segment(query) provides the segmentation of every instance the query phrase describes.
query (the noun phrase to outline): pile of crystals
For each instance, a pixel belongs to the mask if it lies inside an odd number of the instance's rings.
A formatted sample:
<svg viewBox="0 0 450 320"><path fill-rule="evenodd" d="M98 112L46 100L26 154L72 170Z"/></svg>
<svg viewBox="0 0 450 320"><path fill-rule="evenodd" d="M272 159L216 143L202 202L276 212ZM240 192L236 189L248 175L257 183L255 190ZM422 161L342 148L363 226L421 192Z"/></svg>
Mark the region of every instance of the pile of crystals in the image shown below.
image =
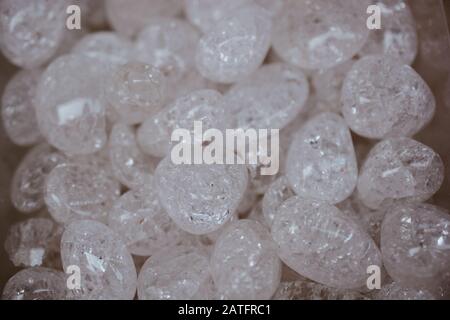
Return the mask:
<svg viewBox="0 0 450 320"><path fill-rule="evenodd" d="M3 299L440 299L448 297L450 278L450 217L445 209L431 203L444 180L444 163L434 149L412 138L430 123L437 107L436 98L423 78L410 66L420 51L435 49L434 64L449 58L440 35L421 31L430 18L414 17L409 4L399 0L380 0L382 30L370 30L366 27L368 0L184 0L110 0L106 1L26 0L3 0L0 4L1 53L21 69L9 82L2 95L2 121L9 138L18 145L31 147L14 173L10 191L13 205L25 218L11 226L4 246L14 266L25 268L10 278L3 290ZM192 129L194 121L202 121L203 127L224 130L228 128L280 129L280 169L277 175L265 176L260 171L268 164L174 164L171 158L171 133L178 128ZM66 29L66 7L74 2L81 6L82 30ZM369 269L380 270L381 289L368 288ZM429 1L417 5L432 6Z"/></svg>

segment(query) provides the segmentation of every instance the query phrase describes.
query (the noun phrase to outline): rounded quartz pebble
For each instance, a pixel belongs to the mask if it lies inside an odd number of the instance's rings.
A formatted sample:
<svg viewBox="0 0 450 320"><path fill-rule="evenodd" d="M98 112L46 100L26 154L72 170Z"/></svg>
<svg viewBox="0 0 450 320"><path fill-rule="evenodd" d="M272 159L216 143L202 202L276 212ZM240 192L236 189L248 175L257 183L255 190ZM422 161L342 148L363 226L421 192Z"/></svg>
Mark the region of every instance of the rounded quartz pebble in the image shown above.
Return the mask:
<svg viewBox="0 0 450 320"><path fill-rule="evenodd" d="M261 129L273 128L280 129L287 125L293 119L303 110L309 94L309 87L307 79L301 70L295 67L280 63L276 63L263 66L247 78L233 86L224 96L224 105L235 120L234 127L246 129L250 128Z"/></svg>
<svg viewBox="0 0 450 320"><path fill-rule="evenodd" d="M42 138L39 129L36 118L36 113L34 99L36 88L41 75L41 70L23 70L14 75L12 79L8 83L4 90L1 102L2 106L1 114L5 131L10 139L17 145L25 146L32 145L39 142Z"/></svg>
<svg viewBox="0 0 450 320"><path fill-rule="evenodd" d="M374 3L381 9L381 29L371 30L368 41L359 53L360 56L379 54L384 54L396 59L401 63L410 65L413 63L418 51L418 38L414 18L408 4L403 0L380 0Z"/></svg>
<svg viewBox="0 0 450 320"><path fill-rule="evenodd" d="M139 145L144 152L155 157L163 157L168 154L172 145L171 140L171 135L175 129L185 129L190 131L193 136L194 121L201 121L203 130L212 129L218 129L223 131L228 127L229 119L222 104L222 96L218 91L206 89L191 92L178 98L154 116L146 120L139 128L137 132L137 140Z"/></svg>
<svg viewBox="0 0 450 320"><path fill-rule="evenodd" d="M333 113L321 113L307 122L295 136L288 153L286 175L291 186L297 195L304 197L321 200L334 204L342 201L351 195L356 185L358 175L356 157L349 129L341 117Z"/></svg>
<svg viewBox="0 0 450 320"><path fill-rule="evenodd" d="M134 36L146 26L151 18L156 17L170 17L175 16L182 11L182 0L135 0L131 1L125 0L105 0L106 11L109 22L116 31L125 36L130 37Z"/></svg>
<svg viewBox="0 0 450 320"><path fill-rule="evenodd" d="M272 183L264 194L262 202L262 211L265 221L267 225L272 226L276 213L278 209L284 201L295 195L295 194L291 188L288 180L286 176L281 176Z"/></svg>
<svg viewBox="0 0 450 320"><path fill-rule="evenodd" d="M91 161L73 161L58 166L53 169L48 176L46 181L45 198L45 202L52 217L58 222L62 224L67 224L75 220L88 219L93 219L103 221L106 217L113 203L120 196L120 184L114 177L111 168L106 164L96 159Z"/></svg>
<svg viewBox="0 0 450 320"><path fill-rule="evenodd" d="M131 255L120 237L109 228L101 223L89 220L81 220L72 223L66 228L62 236L61 245L61 253L63 268L67 271L70 266L77 266L80 268L81 280L81 289L73 291L74 299L91 300L130 300L134 298L136 290L137 280L137 276L135 266Z"/></svg>
<svg viewBox="0 0 450 320"><path fill-rule="evenodd" d="M96 60L83 55L75 54L60 56L50 64L44 72L37 89L36 102L38 125L50 144L63 151L70 154L92 154L101 149L107 141L106 130L105 105L101 98L102 89L105 77L105 66Z"/></svg>
<svg viewBox="0 0 450 320"><path fill-rule="evenodd" d="M201 38L196 53L196 63L198 71L206 78L214 82L227 83L233 83L250 74L255 71L262 63L268 51L270 44L272 25L271 18L267 10L255 5L249 5L238 8L240 10L233 11L222 19Z"/></svg>
<svg viewBox="0 0 450 320"><path fill-rule="evenodd" d="M393 283L387 284L382 286L380 290L375 290L374 298L378 300L436 300L436 297L432 293L425 289L419 289L404 287L395 282L391 282Z"/></svg>
<svg viewBox="0 0 450 320"><path fill-rule="evenodd" d="M376 209L389 202L400 199L411 201L424 201L428 199L439 190L444 178L444 167L440 156L427 146L409 138L392 138L381 141L372 148L367 157L361 169L357 186L358 196L365 205L371 208Z"/></svg>
<svg viewBox="0 0 450 320"><path fill-rule="evenodd" d="M186 246L177 246L175 247L168 247L163 249L152 256L144 263L139 274L138 281L138 298L141 300L180 300L203 299L211 298L212 290L210 283L210 279L209 256L202 250L194 247Z"/></svg>
<svg viewBox="0 0 450 320"><path fill-rule="evenodd" d="M11 278L7 282L3 290L2 300L64 300L66 297L66 282L65 275L63 272L47 268L37 267L22 270L17 273Z"/></svg>
<svg viewBox="0 0 450 320"><path fill-rule="evenodd" d="M51 219L43 218L31 218L21 222L17 223L11 226L5 241L5 249L14 265L18 266L35 267L44 265L47 259L52 258L56 251L59 251L59 243L57 248L56 246L60 235L60 230L56 224Z"/></svg>
<svg viewBox="0 0 450 320"><path fill-rule="evenodd" d="M369 35L369 31L366 25L366 11L370 2L363 0L348 0L344 2L323 0L309 0L305 1L287 0L279 15L274 18L273 48L285 61L306 69L328 69L348 60L362 48Z"/></svg>
<svg viewBox="0 0 450 320"><path fill-rule="evenodd" d="M161 203L168 213L178 226L189 233L198 234L205 234L217 230L228 221L237 209L247 188L247 171L244 165L221 165L217 164L175 165L168 157L161 161L157 168L154 176L158 187L158 193Z"/></svg>
<svg viewBox="0 0 450 320"><path fill-rule="evenodd" d="M165 79L156 67L142 63L135 62L131 62L124 65L120 66L109 80L106 87L106 97L116 113L120 116L121 121L130 124L138 124L155 114L162 109L166 95L167 88Z"/></svg>
<svg viewBox="0 0 450 320"><path fill-rule="evenodd" d="M180 243L185 233L178 228L160 204L156 189L152 184L135 190L128 191L115 201L108 215L108 225L124 238L130 252L135 255L150 256L160 249L167 247L176 245Z"/></svg>
<svg viewBox="0 0 450 320"><path fill-rule="evenodd" d="M439 207L423 203L400 203L391 207L382 223L381 234L381 248L384 265L389 275L400 284L413 287L434 287L449 280L450 274L450 235L450 217L447 211Z"/></svg>
<svg viewBox="0 0 450 320"><path fill-rule="evenodd" d="M15 208L21 212L26 213L34 212L40 209L44 206L44 197L45 181L48 175L55 166L64 162L66 158L47 144L43 143L32 148L26 155L19 165L14 174L11 187L11 199Z"/></svg>
<svg viewBox="0 0 450 320"><path fill-rule="evenodd" d="M56 52L63 38L65 30L65 20L67 16L65 12L68 4L66 0L4 0L0 2L0 39L1 37L0 48L4 55L12 62L18 66L29 69L39 67L48 61Z"/></svg>
<svg viewBox="0 0 450 320"><path fill-rule="evenodd" d="M258 222L250 220L240 220L233 223L225 229L216 242L211 259L211 271L218 294L221 299L228 299L237 300L246 299L259 300L270 299L280 283L281 273L281 263L276 252L276 247L271 238L270 234L266 228Z"/></svg>
<svg viewBox="0 0 450 320"><path fill-rule="evenodd" d="M365 285L367 278L367 267L373 265L381 267L381 255L373 240L354 220L348 217L335 207L324 202L301 198L296 196L288 199L281 205L276 214L271 230L273 238L278 246L278 253L283 262L299 274L327 286L342 289L355 289Z"/></svg>
<svg viewBox="0 0 450 320"><path fill-rule="evenodd" d="M118 123L113 126L110 134L109 145L109 155L114 176L123 184L129 188L133 189L138 188L151 182L153 173L156 167L155 160L145 155L139 148L136 140L135 131L133 128L122 123Z"/></svg>
<svg viewBox="0 0 450 320"><path fill-rule="evenodd" d="M432 119L435 109L435 99L429 87L420 76L410 66L399 63L396 59L388 56L367 56L355 63L345 78L342 90L342 112L347 123L354 132L364 137L376 139L398 136L411 136L418 132Z"/></svg>

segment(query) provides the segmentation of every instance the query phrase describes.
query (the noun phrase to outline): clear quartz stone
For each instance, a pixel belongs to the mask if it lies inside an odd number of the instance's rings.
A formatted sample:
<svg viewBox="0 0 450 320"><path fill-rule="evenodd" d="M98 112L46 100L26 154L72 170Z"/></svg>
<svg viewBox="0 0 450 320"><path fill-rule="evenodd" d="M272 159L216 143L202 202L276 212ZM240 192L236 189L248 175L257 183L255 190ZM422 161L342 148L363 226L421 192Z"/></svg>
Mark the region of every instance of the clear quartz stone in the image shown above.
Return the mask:
<svg viewBox="0 0 450 320"><path fill-rule="evenodd" d="M274 219L278 209L283 202L295 195L295 194L291 188L288 180L286 176L280 176L271 184L265 193L262 202L262 211L266 225L272 226Z"/></svg>
<svg viewBox="0 0 450 320"><path fill-rule="evenodd" d="M111 229L99 222L87 220L81 220L74 222L67 226L63 234L61 242L61 254L64 270L67 270L69 266L77 265L80 269L81 279L81 289L72 291L74 299L92 300L94 299L105 300L130 300L134 298L136 290L137 280L137 275L133 260L125 245L118 235L114 233Z"/></svg>
<svg viewBox="0 0 450 320"><path fill-rule="evenodd" d="M404 287L396 282L391 282L393 283L387 284L382 286L380 290L375 290L374 298L378 300L436 300L436 297L432 293L425 289L417 289L408 287Z"/></svg>
<svg viewBox="0 0 450 320"><path fill-rule="evenodd" d="M440 187L443 181L444 175L444 169L442 161L439 155L430 148L421 143L409 138L392 138L381 141L372 148L365 161L361 169L357 184L358 196L365 205L371 208L376 209L387 203L397 199L401 199L411 201L424 201L430 198Z"/></svg>

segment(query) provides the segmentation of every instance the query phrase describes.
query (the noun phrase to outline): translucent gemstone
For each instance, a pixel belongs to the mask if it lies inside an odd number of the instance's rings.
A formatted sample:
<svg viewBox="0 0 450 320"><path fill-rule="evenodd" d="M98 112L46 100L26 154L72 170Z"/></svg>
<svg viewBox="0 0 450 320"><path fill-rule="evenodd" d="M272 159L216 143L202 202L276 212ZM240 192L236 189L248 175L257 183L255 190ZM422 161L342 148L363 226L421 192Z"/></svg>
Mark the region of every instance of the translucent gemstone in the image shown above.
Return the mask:
<svg viewBox="0 0 450 320"><path fill-rule="evenodd" d="M358 55L384 54L396 59L401 63L410 65L413 63L418 51L418 38L414 18L408 5L404 0L379 0L374 3L381 9L381 29L371 30L368 40Z"/></svg>
<svg viewBox="0 0 450 320"><path fill-rule="evenodd" d="M247 78L233 86L225 95L224 104L228 111L234 118L234 127L246 129L248 128L263 129L273 128L280 129L284 127L302 111L309 94L309 87L307 79L300 69L285 64L278 63L263 66Z"/></svg>
<svg viewBox="0 0 450 320"><path fill-rule="evenodd" d="M205 234L217 230L229 220L236 210L247 187L247 171L244 165L218 165L214 164L176 165L168 157L161 161L156 170L155 177L158 188L159 199L171 218L183 229L194 234Z"/></svg>
<svg viewBox="0 0 450 320"><path fill-rule="evenodd" d="M374 298L378 300L436 300L436 297L432 293L425 289L419 289L404 287L399 284L393 281L392 283L384 285L380 290L376 290L374 294Z"/></svg>
<svg viewBox="0 0 450 320"><path fill-rule="evenodd" d="M64 300L66 297L66 282L65 275L63 272L51 269L39 267L21 270L9 279L4 288L2 298L4 300Z"/></svg>
<svg viewBox="0 0 450 320"><path fill-rule="evenodd" d="M307 122L295 136L288 153L286 175L291 186L298 195L303 197L321 200L334 204L345 200L353 191L356 185L358 173L355 153L350 132L343 119L334 113L322 113Z"/></svg>
<svg viewBox="0 0 450 320"><path fill-rule="evenodd" d="M65 20L68 15L64 14L69 1L53 0L5 0L0 2L0 38L2 38L0 45L3 54L12 62L18 66L25 68L35 68L41 66L51 58L56 52L63 38L65 27Z"/></svg>
<svg viewBox="0 0 450 320"><path fill-rule="evenodd" d="M431 149L423 144L408 138L390 138L382 141L375 145L370 152L361 169L357 187L358 195L364 204L369 207L375 209L386 203L396 199L402 199L416 201L424 201L430 198L440 187L443 181L444 175L444 168L440 156Z"/></svg>
<svg viewBox="0 0 450 320"><path fill-rule="evenodd" d="M333 206L320 201L304 199L297 197L291 197L281 205L276 214L271 230L273 238L278 245L278 253L281 259L291 268L303 276L327 286L343 289L352 289L365 286L367 278L367 267L373 265L381 267L381 254L373 241L367 233L352 219L343 214L340 210Z"/></svg>
<svg viewBox="0 0 450 320"><path fill-rule="evenodd" d="M125 0L109 0L105 2L106 7L106 11L109 22L115 30L124 35L130 37L134 36L146 26L151 18L156 17L169 17L177 15L182 9L182 0L135 0L131 1Z"/></svg>
<svg viewBox="0 0 450 320"><path fill-rule="evenodd" d="M166 212L162 207L159 201L156 189L152 185L138 189L129 191L116 200L108 215L108 225L124 238L130 252L135 255L150 256L162 248L179 244L185 233L178 228Z"/></svg>
<svg viewBox="0 0 450 320"><path fill-rule="evenodd" d="M259 6L250 5L242 7L238 10L227 15L221 20L202 37L197 48L196 59L197 70L206 78L215 82L228 83L235 82L255 71L262 63L267 53L270 46L270 42L272 25L271 18L268 12Z"/></svg>
<svg viewBox="0 0 450 320"><path fill-rule="evenodd" d="M143 154L137 145L134 128L121 123L116 123L112 129L109 141L109 154L114 175L121 183L132 189L138 188L151 182L153 172L156 167L156 160L150 158Z"/></svg>
<svg viewBox="0 0 450 320"><path fill-rule="evenodd" d="M45 195L45 202L52 217L59 223L66 224L75 220L88 219L92 219L104 221L115 199L119 198L120 192L120 184L114 178L110 167L102 161L92 160L94 161L74 161L63 164L54 168L47 177Z"/></svg>
<svg viewBox="0 0 450 320"><path fill-rule="evenodd" d="M15 266L35 267L37 266L48 265L49 260L59 251L59 241L62 230L52 220L45 218L31 218L21 222L17 223L11 226L5 241L5 249L10 259Z"/></svg>
<svg viewBox="0 0 450 320"><path fill-rule="evenodd" d="M40 78L41 70L32 70L28 71L24 70L17 73L8 83L3 93L2 100L2 114L3 126L8 136L15 144L25 146L34 144L40 141L42 138L38 127L34 102L34 98L37 84Z"/></svg>
<svg viewBox="0 0 450 320"><path fill-rule="evenodd" d="M182 96L164 108L161 112L145 121L138 130L137 135L137 140L139 145L145 153L149 154L156 157L163 157L168 154L172 145L171 140L171 136L173 131L178 128L190 130L193 136L194 121L202 121L203 132L211 128L222 130L228 127L229 121L221 101L222 96L219 92L212 90L199 90Z"/></svg>
<svg viewBox="0 0 450 320"><path fill-rule="evenodd" d="M111 229L99 222L87 220L82 220L74 222L67 226L63 234L61 242L61 254L64 270L67 271L68 267L74 265L80 267L81 281L81 289L73 292L75 299L92 300L96 299L100 300L133 299L136 291L137 278L136 271L133 260L125 245L119 237Z"/></svg>
<svg viewBox="0 0 450 320"><path fill-rule="evenodd" d="M37 109L37 117L40 129L51 145L69 154L91 154L101 149L107 140L105 125L105 105L101 98L102 89L105 78L105 66L96 60L83 55L72 54L59 57L50 64L44 72L37 89L36 105Z"/></svg>
<svg viewBox="0 0 450 320"><path fill-rule="evenodd" d="M140 300L177 300L206 299L211 298L212 291L210 278L209 257L201 250L195 247L181 246L176 247L168 247L158 252L147 260L144 264L139 274L138 283L138 296Z"/></svg>
<svg viewBox="0 0 450 320"><path fill-rule="evenodd" d="M361 49L368 37L369 31L366 25L368 1L350 0L343 2L323 0L305 1L287 0L280 14L275 17L274 24L273 46L276 51L285 61L306 69L327 69L348 60Z"/></svg>
<svg viewBox="0 0 450 320"><path fill-rule="evenodd" d="M353 131L362 136L377 139L395 136L412 136L423 128L433 117L435 109L435 99L430 89L420 76L410 66L399 63L396 59L386 56L367 56L355 63L345 78L342 91L342 110L345 120Z"/></svg>
<svg viewBox="0 0 450 320"><path fill-rule="evenodd" d="M276 248L267 229L262 225L255 221L249 220L240 220L231 224L220 236L215 245L211 260L211 272L220 298L236 300L251 299L263 300L271 297L279 285L281 276L281 264L276 252Z"/></svg>
<svg viewBox="0 0 450 320"><path fill-rule="evenodd" d="M418 203L400 203L390 208L383 222L381 230L381 249L385 268L394 281L406 286L417 287L432 287L449 280L450 274L450 253L449 249L450 243L450 217L447 211L434 205Z"/></svg>
<svg viewBox="0 0 450 320"><path fill-rule="evenodd" d="M262 201L262 212L264 216L265 221L267 225L272 226L274 219L278 209L284 201L295 195L290 186L288 180L286 176L281 176L273 182L269 187L265 194Z"/></svg>
<svg viewBox="0 0 450 320"><path fill-rule="evenodd" d="M106 89L106 96L109 102L113 107L115 112L120 116L121 121L130 124L137 124L142 122L162 109L167 89L165 79L156 67L142 63L134 62L130 62L118 68L107 84Z"/></svg>
<svg viewBox="0 0 450 320"><path fill-rule="evenodd" d="M16 209L25 213L30 213L38 210L42 208L44 204L44 198L45 180L52 169L59 164L64 162L66 160L64 156L58 152L54 151L48 144L40 144L29 151L19 165L14 174L11 189L11 200Z"/></svg>

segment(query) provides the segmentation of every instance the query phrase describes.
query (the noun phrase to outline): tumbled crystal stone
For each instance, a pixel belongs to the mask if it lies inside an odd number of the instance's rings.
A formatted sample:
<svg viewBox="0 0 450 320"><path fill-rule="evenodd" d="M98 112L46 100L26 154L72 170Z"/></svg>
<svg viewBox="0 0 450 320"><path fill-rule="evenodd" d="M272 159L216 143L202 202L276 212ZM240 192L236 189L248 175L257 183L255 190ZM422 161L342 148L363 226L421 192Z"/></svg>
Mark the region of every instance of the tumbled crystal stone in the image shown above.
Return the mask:
<svg viewBox="0 0 450 320"><path fill-rule="evenodd" d="M51 269L38 267L21 270L8 280L3 290L2 300L64 300L66 297L66 278L63 272Z"/></svg>
<svg viewBox="0 0 450 320"><path fill-rule="evenodd" d="M250 220L238 220L227 227L219 237L215 245L211 259L211 272L220 298L225 299L239 300L244 299L270 299L280 283L281 273L281 263L276 252L276 247L271 238L270 234L266 228L258 222Z"/></svg>
<svg viewBox="0 0 450 320"><path fill-rule="evenodd" d="M64 162L66 158L47 144L40 144L31 149L26 155L19 165L14 174L11 187L11 200L16 209L25 213L30 213L38 210L42 208L44 204L44 199L45 181L47 176L54 167Z"/></svg>
<svg viewBox="0 0 450 320"><path fill-rule="evenodd" d="M3 92L1 103L2 107L1 114L5 131L10 139L16 144L25 146L34 144L38 142L42 139L38 126L36 118L36 113L34 99L37 84L41 75L41 70L23 70L14 75L8 83Z"/></svg>
<svg viewBox="0 0 450 320"><path fill-rule="evenodd" d="M52 217L58 222L62 224L67 224L75 220L92 219L104 221L113 203L120 196L120 184L114 177L112 173L111 168L102 161L95 160L93 161L73 161L58 166L53 169L47 177L45 191L45 202Z"/></svg>
<svg viewBox="0 0 450 320"><path fill-rule="evenodd" d="M262 210L263 216L265 221L268 226L272 226L274 219L278 209L284 201L295 195L291 188L288 180L286 176L281 176L271 183L269 187L265 193L262 202Z"/></svg>
<svg viewBox="0 0 450 320"><path fill-rule="evenodd" d="M436 300L436 297L432 293L425 289L417 289L408 287L404 287L396 282L391 282L393 283L387 284L382 286L380 290L375 290L374 295L374 299L381 300Z"/></svg>
<svg viewBox="0 0 450 320"><path fill-rule="evenodd" d="M139 274L138 281L138 298L141 300L177 300L206 299L210 298L213 293L210 280L209 258L207 254L198 248L185 246L178 246L176 247L167 247L153 255L144 263Z"/></svg>
<svg viewBox="0 0 450 320"><path fill-rule="evenodd" d="M440 156L427 146L409 138L391 138L382 141L375 145L369 153L361 169L357 184L358 196L366 206L375 209L393 200L400 199L415 201L424 201L430 198L440 187L444 178L444 168Z"/></svg>
<svg viewBox="0 0 450 320"><path fill-rule="evenodd" d="M179 227L190 233L197 234L205 234L217 230L229 220L236 210L247 187L247 171L244 165L221 165L217 164L175 165L168 157L161 161L156 170L155 175L159 198L164 208Z"/></svg>
<svg viewBox="0 0 450 320"><path fill-rule="evenodd" d="M49 264L45 263L54 256L59 250L59 245L58 241L61 234L61 230L51 219L43 218L31 218L21 222L17 223L11 226L5 241L5 249L10 259L15 266L35 267Z"/></svg>
<svg viewBox="0 0 450 320"><path fill-rule="evenodd" d="M136 271L133 260L125 245L118 235L114 233L111 229L99 222L88 220L82 220L74 222L67 226L63 234L61 242L61 253L63 268L67 271L69 266L77 266L80 268L81 280L81 289L73 292L74 298L92 300L92 299L111 300L133 299L135 295L137 279Z"/></svg>
<svg viewBox="0 0 450 320"><path fill-rule="evenodd" d="M287 0L279 15L274 18L274 32L272 42L275 50L285 61L306 69L328 69L348 60L361 49L368 37L369 31L366 25L366 11L370 2L363 0L348 0L343 2L323 0L309 0L305 1Z"/></svg>
<svg viewBox="0 0 450 320"><path fill-rule="evenodd" d="M450 217L447 211L439 207L423 203L400 203L391 207L386 214L381 230L381 249L385 268L391 277L397 282L402 285L414 287L432 287L449 280L450 274L450 244Z"/></svg>
<svg viewBox="0 0 450 320"><path fill-rule="evenodd" d="M336 207L320 201L305 199L296 196L288 199L281 205L276 214L271 230L273 238L278 246L278 253L283 262L301 275L327 286L343 289L352 289L365 286L367 278L367 267L373 265L381 267L381 254L371 238L354 220L346 216Z"/></svg>
<svg viewBox="0 0 450 320"><path fill-rule="evenodd" d="M108 215L108 223L109 227L122 236L130 252L135 255L150 256L162 248L176 245L180 243L185 232L179 229L162 207L159 201L156 188L151 185L128 191L115 201Z"/></svg>
<svg viewBox="0 0 450 320"><path fill-rule="evenodd" d="M56 52L63 38L65 27L65 20L67 16L65 13L68 1L64 0L4 0L0 2L0 39L1 37L0 46L2 52L10 61L18 66L25 68L35 68L41 66L51 58Z"/></svg>
<svg viewBox="0 0 450 320"><path fill-rule="evenodd" d="M264 9L255 5L249 5L238 8L240 10L233 11L222 19L201 38L196 53L196 63L198 71L206 78L215 82L226 83L232 83L237 81L255 71L262 63L267 53L270 46L272 23L269 13Z"/></svg>
<svg viewBox="0 0 450 320"><path fill-rule="evenodd" d="M141 123L147 118L155 114L162 109L167 90L165 79L156 67L142 63L136 62L131 62L118 67L106 85L106 98L115 111L119 116L121 121L130 124L136 124Z"/></svg>
<svg viewBox="0 0 450 320"><path fill-rule="evenodd" d="M101 98L102 86L105 79L105 66L96 60L80 54L71 54L59 57L50 64L44 72L37 89L36 103L38 124L43 134L51 145L69 154L92 154L101 149L106 142L105 105Z"/></svg>
<svg viewBox="0 0 450 320"><path fill-rule="evenodd" d="M367 56L355 63L345 78L342 90L342 112L347 123L353 131L362 136L375 139L398 136L411 136L418 132L432 119L435 109L435 99L429 87L420 76L410 66L402 64L394 58L387 56Z"/></svg>
<svg viewBox="0 0 450 320"><path fill-rule="evenodd" d="M307 122L296 135L290 147L287 159L286 175L291 186L297 195L304 197L321 200L334 204L345 200L353 191L356 185L358 173L355 153L350 132L343 119L334 113L321 113Z"/></svg>
<svg viewBox="0 0 450 320"><path fill-rule="evenodd" d="M309 87L307 79L301 70L295 67L280 63L276 63L263 66L246 78L234 85L224 96L224 105L228 113L231 114L234 120L233 127L247 129L249 128L262 129L274 128L280 129L287 125L293 119L303 110L309 94Z"/></svg>

